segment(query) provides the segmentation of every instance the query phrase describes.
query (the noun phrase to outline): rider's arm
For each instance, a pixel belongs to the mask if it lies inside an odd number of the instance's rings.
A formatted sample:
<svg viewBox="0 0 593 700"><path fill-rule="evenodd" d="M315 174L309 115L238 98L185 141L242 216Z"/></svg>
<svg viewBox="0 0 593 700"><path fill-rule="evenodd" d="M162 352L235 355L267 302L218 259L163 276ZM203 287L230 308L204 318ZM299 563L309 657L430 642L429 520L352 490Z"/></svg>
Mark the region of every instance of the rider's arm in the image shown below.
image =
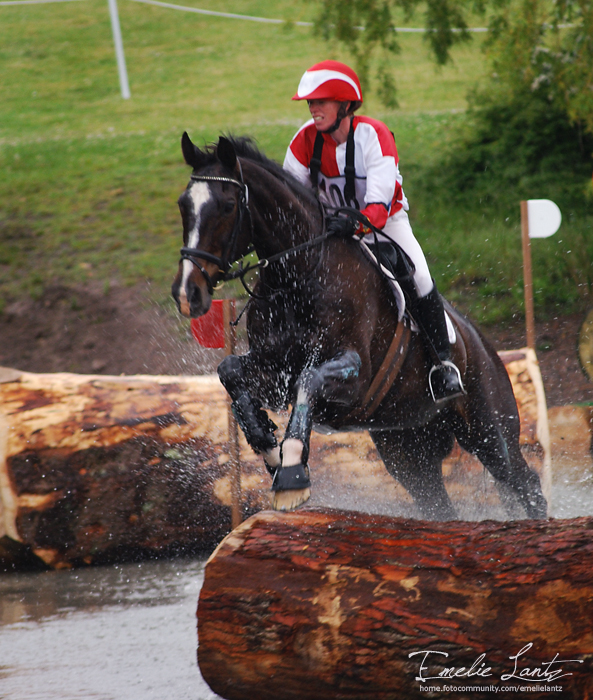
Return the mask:
<svg viewBox="0 0 593 700"><path fill-rule="evenodd" d="M311 187L310 170L297 159L289 146L287 151L283 165L283 169L291 174L300 182L304 185Z"/></svg>
<svg viewBox="0 0 593 700"><path fill-rule="evenodd" d="M381 229L385 226L389 214L393 212L392 205L396 204L401 188L401 176L399 176L397 151L393 137L385 125L374 120L369 120L370 123L360 123L357 127L357 138L363 154L366 174L366 182L365 207L361 210L374 226Z"/></svg>

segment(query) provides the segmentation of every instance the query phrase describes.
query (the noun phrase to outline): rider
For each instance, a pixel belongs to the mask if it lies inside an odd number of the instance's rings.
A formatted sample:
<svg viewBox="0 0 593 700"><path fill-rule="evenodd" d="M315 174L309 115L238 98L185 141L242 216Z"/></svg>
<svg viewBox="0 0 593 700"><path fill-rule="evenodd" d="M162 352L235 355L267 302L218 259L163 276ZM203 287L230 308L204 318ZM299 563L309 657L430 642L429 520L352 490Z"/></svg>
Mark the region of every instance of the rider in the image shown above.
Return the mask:
<svg viewBox="0 0 593 700"><path fill-rule="evenodd" d="M313 187L329 212L345 205L358 209L374 227L381 230L387 241L393 241L407 254L415 269L411 282L402 284L412 307L412 314L423 330L438 357L430 376L431 389L436 402L465 393L458 368L451 361L450 343L442 300L432 278L423 252L413 233L408 217L408 202L403 191L394 136L383 122L363 116L353 116L363 102L360 80L351 68L339 61L327 60L313 66L304 73L293 100L307 100L312 118L301 127L289 144L283 167L302 183ZM354 217L341 216L328 217L327 229L345 236L365 233L364 227ZM364 240L371 244L375 239L368 228Z"/></svg>

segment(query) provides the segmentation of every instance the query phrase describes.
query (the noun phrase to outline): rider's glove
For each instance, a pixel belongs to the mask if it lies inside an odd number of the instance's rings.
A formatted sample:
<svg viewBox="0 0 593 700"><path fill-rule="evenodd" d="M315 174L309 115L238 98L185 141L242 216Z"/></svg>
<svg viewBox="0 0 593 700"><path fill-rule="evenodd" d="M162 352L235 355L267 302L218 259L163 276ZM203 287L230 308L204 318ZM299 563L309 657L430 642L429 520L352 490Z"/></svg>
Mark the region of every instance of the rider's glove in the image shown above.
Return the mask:
<svg viewBox="0 0 593 700"><path fill-rule="evenodd" d="M358 221L349 216L333 216L327 218L326 229L327 233L340 238L350 238L358 231L359 225Z"/></svg>

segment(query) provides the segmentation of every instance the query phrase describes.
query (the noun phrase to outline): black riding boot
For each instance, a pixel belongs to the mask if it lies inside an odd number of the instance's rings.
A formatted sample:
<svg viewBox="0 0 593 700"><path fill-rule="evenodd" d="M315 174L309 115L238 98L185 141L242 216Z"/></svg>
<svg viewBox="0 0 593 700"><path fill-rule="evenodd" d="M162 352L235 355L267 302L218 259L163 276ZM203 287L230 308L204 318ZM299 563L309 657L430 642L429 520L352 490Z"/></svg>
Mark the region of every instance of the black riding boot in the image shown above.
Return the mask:
<svg viewBox="0 0 593 700"><path fill-rule="evenodd" d="M429 376L429 384L434 401L438 403L443 400L466 394L459 370L451 360L451 354L449 338L442 300L435 285L429 294L416 300L413 311L414 316L425 332L432 343L440 362L432 367Z"/></svg>

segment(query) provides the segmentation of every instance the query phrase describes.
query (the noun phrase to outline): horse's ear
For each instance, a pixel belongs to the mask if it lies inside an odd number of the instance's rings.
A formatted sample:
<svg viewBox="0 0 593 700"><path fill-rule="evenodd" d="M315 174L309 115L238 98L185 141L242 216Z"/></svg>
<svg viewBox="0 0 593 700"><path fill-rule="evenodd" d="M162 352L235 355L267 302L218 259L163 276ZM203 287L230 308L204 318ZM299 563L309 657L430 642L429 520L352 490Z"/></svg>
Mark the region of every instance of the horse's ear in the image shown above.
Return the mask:
<svg viewBox="0 0 593 700"><path fill-rule="evenodd" d="M217 156L224 167L231 171L236 170L237 158L234 146L231 141L223 136L220 136L217 148Z"/></svg>
<svg viewBox="0 0 593 700"><path fill-rule="evenodd" d="M204 154L195 146L186 132L184 132L181 141L182 152L186 163L191 166L194 170L198 169L204 160Z"/></svg>

